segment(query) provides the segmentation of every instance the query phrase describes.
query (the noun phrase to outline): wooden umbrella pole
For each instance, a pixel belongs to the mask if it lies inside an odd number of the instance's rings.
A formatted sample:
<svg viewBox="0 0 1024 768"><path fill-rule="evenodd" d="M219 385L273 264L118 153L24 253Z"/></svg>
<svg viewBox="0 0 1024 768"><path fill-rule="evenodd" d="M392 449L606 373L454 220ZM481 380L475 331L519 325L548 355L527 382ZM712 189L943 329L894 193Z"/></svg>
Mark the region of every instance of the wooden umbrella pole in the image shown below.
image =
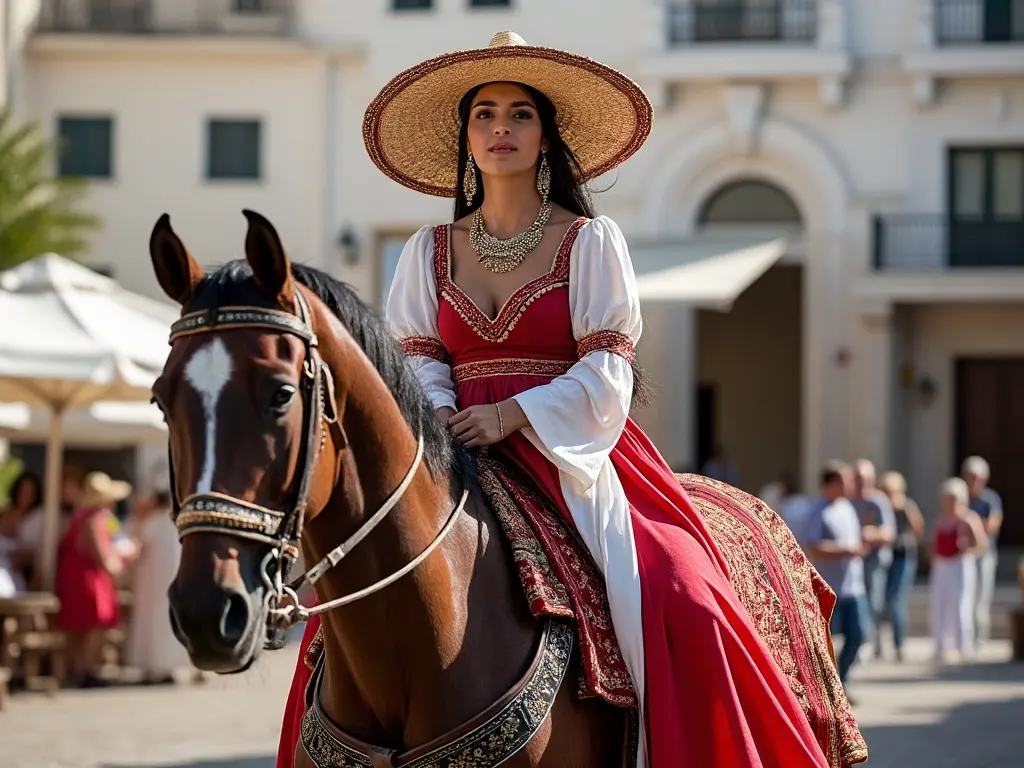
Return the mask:
<svg viewBox="0 0 1024 768"><path fill-rule="evenodd" d="M63 445L62 422L64 411L64 406L54 406L51 411L50 432L46 455L44 489L44 520L42 542L37 560L37 567L41 575L41 588L46 591L53 590L61 514L60 506L61 502L63 455Z"/></svg>

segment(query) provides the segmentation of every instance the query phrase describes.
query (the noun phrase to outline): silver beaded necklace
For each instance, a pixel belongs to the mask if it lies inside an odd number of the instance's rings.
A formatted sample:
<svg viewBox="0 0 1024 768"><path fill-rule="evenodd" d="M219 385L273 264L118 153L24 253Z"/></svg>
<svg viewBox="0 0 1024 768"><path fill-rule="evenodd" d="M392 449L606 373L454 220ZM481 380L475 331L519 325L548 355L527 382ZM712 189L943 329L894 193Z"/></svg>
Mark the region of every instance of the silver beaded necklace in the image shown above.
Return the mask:
<svg viewBox="0 0 1024 768"><path fill-rule="evenodd" d="M537 217L529 228L507 239L498 238L487 232L480 209L474 212L470 233L470 244L477 254L480 263L489 270L495 273L506 273L512 271L522 263L530 253L538 247L542 239L544 230L552 211L552 204L548 201L544 201Z"/></svg>
<svg viewBox="0 0 1024 768"><path fill-rule="evenodd" d="M497 238L487 232L480 207L474 212L470 232L470 244L478 256L479 262L487 269L495 273L505 273L510 272L520 265L532 251L538 247L543 237L544 229L550 217L553 207L549 199L551 175L546 156L543 154L537 175L537 189L541 196L542 203L538 215L529 228L507 239Z"/></svg>

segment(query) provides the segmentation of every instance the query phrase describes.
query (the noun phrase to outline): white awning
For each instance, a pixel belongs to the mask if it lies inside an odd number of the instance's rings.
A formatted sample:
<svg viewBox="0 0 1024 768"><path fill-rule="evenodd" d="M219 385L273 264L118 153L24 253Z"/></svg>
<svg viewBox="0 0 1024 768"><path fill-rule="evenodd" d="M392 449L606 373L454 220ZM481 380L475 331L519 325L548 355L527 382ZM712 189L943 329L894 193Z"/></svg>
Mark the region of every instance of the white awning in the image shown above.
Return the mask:
<svg viewBox="0 0 1024 768"><path fill-rule="evenodd" d="M778 261L785 253L788 240L783 237L771 239L738 239L734 237L709 237L638 245L630 249L641 301L652 302L679 302L698 308L729 311L740 294Z"/></svg>

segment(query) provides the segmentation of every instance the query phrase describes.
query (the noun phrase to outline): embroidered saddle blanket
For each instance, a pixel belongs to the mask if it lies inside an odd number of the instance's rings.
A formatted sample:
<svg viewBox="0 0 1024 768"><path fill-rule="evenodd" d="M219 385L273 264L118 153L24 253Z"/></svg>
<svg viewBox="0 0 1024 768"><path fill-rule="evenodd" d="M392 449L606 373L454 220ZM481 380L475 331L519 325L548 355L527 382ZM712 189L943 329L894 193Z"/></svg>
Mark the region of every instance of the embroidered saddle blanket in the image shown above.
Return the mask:
<svg viewBox="0 0 1024 768"><path fill-rule="evenodd" d="M844 768L867 760L867 749L837 674L829 626L836 597L806 558L785 523L762 501L729 485L699 475L685 474L678 479L708 526L730 567L732 583L759 633L788 680L832 768ZM510 542L516 567L533 615L572 618L577 625L582 665L577 687L581 697L600 697L616 706L636 708L637 699L614 633L602 577L578 535L512 468L482 456L479 463L479 482Z"/></svg>

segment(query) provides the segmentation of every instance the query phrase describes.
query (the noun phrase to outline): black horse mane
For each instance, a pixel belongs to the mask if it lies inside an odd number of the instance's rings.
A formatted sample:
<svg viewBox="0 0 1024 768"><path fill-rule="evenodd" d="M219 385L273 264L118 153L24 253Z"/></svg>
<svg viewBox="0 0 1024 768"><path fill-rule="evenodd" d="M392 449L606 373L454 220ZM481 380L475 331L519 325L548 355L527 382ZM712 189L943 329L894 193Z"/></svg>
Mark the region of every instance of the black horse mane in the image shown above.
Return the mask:
<svg viewBox="0 0 1024 768"><path fill-rule="evenodd" d="M431 404L415 376L407 365L405 355L384 318L360 299L351 287L314 268L292 263L291 268L294 279L313 292L343 324L368 357L391 392L407 422L415 433L423 436L425 461L435 477L454 472L465 488L476 482L476 467L471 454L458 444L439 421ZM240 305L272 307L253 279L249 264L243 260L234 260L207 274L197 286L184 311L188 312L232 305Z"/></svg>

